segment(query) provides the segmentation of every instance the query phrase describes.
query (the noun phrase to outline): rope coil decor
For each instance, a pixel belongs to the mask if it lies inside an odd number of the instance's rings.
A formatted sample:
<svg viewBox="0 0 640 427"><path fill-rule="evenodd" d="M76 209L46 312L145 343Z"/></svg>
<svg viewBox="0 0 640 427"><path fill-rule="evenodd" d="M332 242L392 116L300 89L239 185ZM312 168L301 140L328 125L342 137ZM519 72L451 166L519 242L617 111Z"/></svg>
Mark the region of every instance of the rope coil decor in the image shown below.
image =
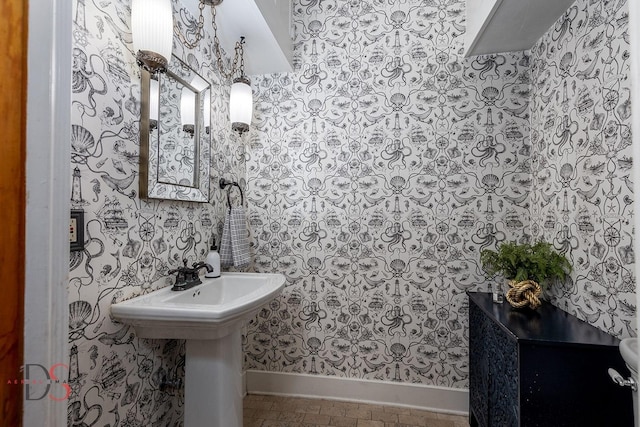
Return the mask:
<svg viewBox="0 0 640 427"><path fill-rule="evenodd" d="M532 309L537 309L541 304L539 297L542 291L541 287L537 282L530 280L525 280L517 283L514 279L508 282L510 288L506 294L507 301L515 308L521 308L528 305Z"/></svg>

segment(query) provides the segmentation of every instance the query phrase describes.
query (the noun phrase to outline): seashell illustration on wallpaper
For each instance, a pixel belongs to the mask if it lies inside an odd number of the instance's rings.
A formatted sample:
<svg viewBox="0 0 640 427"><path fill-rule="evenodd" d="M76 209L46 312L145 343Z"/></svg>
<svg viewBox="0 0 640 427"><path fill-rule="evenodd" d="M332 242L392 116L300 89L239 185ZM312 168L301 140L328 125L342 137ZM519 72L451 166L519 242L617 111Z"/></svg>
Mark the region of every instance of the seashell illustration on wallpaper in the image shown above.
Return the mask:
<svg viewBox="0 0 640 427"><path fill-rule="evenodd" d="M69 326L70 334L82 334L85 327L88 326L88 319L92 312L92 306L86 301L81 300L75 301L69 304Z"/></svg>
<svg viewBox="0 0 640 427"><path fill-rule="evenodd" d="M73 155L82 156L90 156L89 150L95 146L95 139L89 130L82 126L73 124L71 131L71 143L72 151Z"/></svg>

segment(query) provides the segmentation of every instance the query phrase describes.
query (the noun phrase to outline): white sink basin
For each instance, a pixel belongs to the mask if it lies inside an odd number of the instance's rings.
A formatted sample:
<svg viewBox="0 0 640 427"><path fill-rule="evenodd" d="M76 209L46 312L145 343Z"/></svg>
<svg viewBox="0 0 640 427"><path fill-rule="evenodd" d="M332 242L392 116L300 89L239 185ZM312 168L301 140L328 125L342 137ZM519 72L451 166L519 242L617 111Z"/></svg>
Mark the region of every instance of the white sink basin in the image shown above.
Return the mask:
<svg viewBox="0 0 640 427"><path fill-rule="evenodd" d="M282 274L225 273L218 279L204 279L202 284L183 291L173 291L168 287L111 306L111 313L114 318L135 328L137 335L142 338L167 339L186 339L185 370L185 427L242 427L242 363L241 330L242 324L256 314L259 309L278 295L284 287L285 278Z"/></svg>
<svg viewBox="0 0 640 427"><path fill-rule="evenodd" d="M638 354L639 350L638 345L638 338L626 338L621 341L619 348L621 354L625 362L631 370L638 372Z"/></svg>
<svg viewBox="0 0 640 427"><path fill-rule="evenodd" d="M111 313L114 318L124 323L134 326L138 336L143 338L164 339L217 339L241 327L242 322L252 317L265 304L277 296L284 287L285 279L281 274L235 273L223 273L219 279L204 279L203 283L185 291L172 291L169 286L151 293L112 305Z"/></svg>
<svg viewBox="0 0 640 427"><path fill-rule="evenodd" d="M638 338L626 338L621 340L619 347L619 351L631 374L631 379L635 382L636 386L639 382L638 367L638 354L639 356ZM640 427L640 414L638 410L639 405L637 388L632 391L635 422L635 427Z"/></svg>

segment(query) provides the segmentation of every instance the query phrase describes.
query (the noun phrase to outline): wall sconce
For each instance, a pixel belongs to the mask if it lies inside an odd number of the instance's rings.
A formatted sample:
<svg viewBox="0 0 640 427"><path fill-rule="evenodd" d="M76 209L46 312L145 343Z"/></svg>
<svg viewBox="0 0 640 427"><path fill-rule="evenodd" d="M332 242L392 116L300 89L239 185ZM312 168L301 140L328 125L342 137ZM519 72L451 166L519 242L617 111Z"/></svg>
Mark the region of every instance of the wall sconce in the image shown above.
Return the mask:
<svg viewBox="0 0 640 427"><path fill-rule="evenodd" d="M150 81L150 110L149 119L150 117L149 129L150 133L154 131L158 127L159 109L159 84L157 79L152 74Z"/></svg>
<svg viewBox="0 0 640 427"><path fill-rule="evenodd" d="M230 120L232 123L232 129L241 135L248 130L251 122L253 105L252 92L249 80L244 73L244 57L243 44L246 42L244 36L235 45L235 53L231 70L227 71L224 66L220 45L217 33L216 14L216 6L219 6L223 0L200 0L199 8L200 14L196 31L196 40L193 42L188 41L175 27L176 34L180 39L184 45L193 50L204 36L203 27L203 10L205 6L211 6L212 20L212 25L214 32L214 52L219 72L224 78L233 80L230 96Z"/></svg>
<svg viewBox="0 0 640 427"><path fill-rule="evenodd" d="M153 74L165 71L171 55L173 38L173 13L171 0L133 0L131 20L133 43L138 65Z"/></svg>

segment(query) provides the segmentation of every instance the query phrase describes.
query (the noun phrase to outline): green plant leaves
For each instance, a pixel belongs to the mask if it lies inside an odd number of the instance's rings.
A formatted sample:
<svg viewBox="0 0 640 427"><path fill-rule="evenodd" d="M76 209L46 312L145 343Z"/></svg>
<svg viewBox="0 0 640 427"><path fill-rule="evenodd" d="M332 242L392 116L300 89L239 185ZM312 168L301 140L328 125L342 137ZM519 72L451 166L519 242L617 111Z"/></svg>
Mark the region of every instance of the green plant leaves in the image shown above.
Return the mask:
<svg viewBox="0 0 640 427"><path fill-rule="evenodd" d="M526 243L521 245L514 242L502 243L496 251L486 249L481 252L480 260L486 273L491 276L501 273L506 279L519 281L526 280L533 280L541 284L549 280L557 279L564 280L572 269L570 262L565 256L557 253L549 243L541 241L533 245Z"/></svg>

